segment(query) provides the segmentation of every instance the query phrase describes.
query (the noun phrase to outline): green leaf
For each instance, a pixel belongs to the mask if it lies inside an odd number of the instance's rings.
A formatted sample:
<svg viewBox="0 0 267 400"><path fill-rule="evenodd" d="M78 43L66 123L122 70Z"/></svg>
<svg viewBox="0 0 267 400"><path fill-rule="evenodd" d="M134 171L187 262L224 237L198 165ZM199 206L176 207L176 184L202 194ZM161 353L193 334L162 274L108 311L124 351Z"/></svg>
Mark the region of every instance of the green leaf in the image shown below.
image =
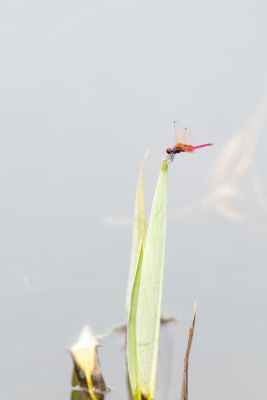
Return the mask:
<svg viewBox="0 0 267 400"><path fill-rule="evenodd" d="M136 270L135 278L132 291L131 301L131 305L127 328L127 355L129 378L131 387L134 400L141 400L141 393L139 375L139 370L137 358L136 330L136 318L137 312L139 291L141 274L143 260L144 248L144 243L145 242L141 241L139 247L139 257L138 264Z"/></svg>
<svg viewBox="0 0 267 400"><path fill-rule="evenodd" d="M136 322L137 362L139 370L139 375L141 392L145 399L150 400L154 398L155 384L157 363L159 334L161 313L162 290L164 262L166 226L167 204L168 167L165 161L162 166L153 202L147 236L141 275Z"/></svg>
<svg viewBox="0 0 267 400"><path fill-rule="evenodd" d="M140 243L144 234L146 227L145 207L144 202L143 179L143 175L146 162L148 155L148 150L145 154L144 159L139 175L135 204L135 210L133 231L132 246L130 268L128 282L126 297L126 316L128 321L130 309L132 291L133 283L135 278L136 270L138 263L140 248Z"/></svg>

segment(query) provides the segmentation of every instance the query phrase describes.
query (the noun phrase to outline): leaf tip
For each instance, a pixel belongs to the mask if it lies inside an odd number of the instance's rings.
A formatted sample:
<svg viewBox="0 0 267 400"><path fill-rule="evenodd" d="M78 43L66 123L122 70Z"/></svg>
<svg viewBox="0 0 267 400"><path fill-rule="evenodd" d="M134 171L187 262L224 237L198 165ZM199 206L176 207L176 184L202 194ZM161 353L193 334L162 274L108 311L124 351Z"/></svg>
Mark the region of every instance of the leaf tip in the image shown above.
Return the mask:
<svg viewBox="0 0 267 400"><path fill-rule="evenodd" d="M162 166L161 171L163 172L167 172L168 168L168 164L166 160L164 160Z"/></svg>

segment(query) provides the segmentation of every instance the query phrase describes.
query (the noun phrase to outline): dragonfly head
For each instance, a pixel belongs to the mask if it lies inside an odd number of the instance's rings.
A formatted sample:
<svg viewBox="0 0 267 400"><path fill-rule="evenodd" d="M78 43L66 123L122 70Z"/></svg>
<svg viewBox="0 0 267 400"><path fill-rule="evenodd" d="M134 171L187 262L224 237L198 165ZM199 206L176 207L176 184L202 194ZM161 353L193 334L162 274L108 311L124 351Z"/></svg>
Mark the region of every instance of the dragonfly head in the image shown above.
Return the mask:
<svg viewBox="0 0 267 400"><path fill-rule="evenodd" d="M172 149L171 148L167 148L166 151L167 154L171 154L172 153Z"/></svg>

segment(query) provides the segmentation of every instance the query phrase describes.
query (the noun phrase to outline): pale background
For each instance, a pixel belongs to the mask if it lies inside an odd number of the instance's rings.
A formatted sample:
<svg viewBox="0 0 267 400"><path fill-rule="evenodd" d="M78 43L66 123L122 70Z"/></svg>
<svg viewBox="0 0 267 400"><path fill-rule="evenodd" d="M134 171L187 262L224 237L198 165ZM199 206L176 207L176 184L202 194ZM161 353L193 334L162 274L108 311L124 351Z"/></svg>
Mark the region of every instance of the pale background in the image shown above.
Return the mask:
<svg viewBox="0 0 267 400"><path fill-rule="evenodd" d="M169 217L167 232L163 311L177 317L178 323L168 328L173 339L171 351L165 335L160 357L166 358L165 349L173 353L172 361L166 370L169 377L168 393L163 394L167 386L158 385L156 400L179 398L183 356L193 305L193 296L197 295L198 309L196 329L190 361L190 400L247 400L265 397L267 370L266 263L266 200L263 189L267 187L266 161L267 131L265 102L254 119L249 131L245 129L228 148L226 155L235 148L231 165L223 159L222 166L230 166L228 173L230 178L236 161L246 145L240 178L230 186L218 186L226 180L214 167L229 140L250 119L265 97L267 76L266 23L267 6L265 1L123 1L13 0L0 4L0 109L1 265L0 297L1 307L0 347L1 361L0 372L1 398L11 400L70 399L71 360L66 349L76 340L83 325L88 323L97 334L124 322L124 301L131 245L131 223L138 172L146 149L151 149L145 175L146 208L149 212L164 150L173 144L172 120L179 119L183 125L192 127L197 144L213 141L214 146L189 155L177 156L169 172ZM100 358L106 382L113 390L107 399L126 400L123 336L103 340ZM198 208L191 214L191 208L215 189L218 196L203 210ZM233 204L227 196L230 189L234 190ZM254 142L257 132L262 135ZM249 153L254 144L255 153Z"/></svg>

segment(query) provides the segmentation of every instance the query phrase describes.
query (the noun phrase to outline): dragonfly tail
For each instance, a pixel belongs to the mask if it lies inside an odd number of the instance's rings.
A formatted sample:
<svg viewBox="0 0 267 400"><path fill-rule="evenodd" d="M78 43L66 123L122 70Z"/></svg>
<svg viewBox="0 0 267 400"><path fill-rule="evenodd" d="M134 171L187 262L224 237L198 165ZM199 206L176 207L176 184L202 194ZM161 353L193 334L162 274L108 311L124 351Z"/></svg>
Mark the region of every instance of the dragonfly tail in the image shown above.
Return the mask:
<svg viewBox="0 0 267 400"><path fill-rule="evenodd" d="M208 146L213 145L213 143L209 143L207 144L200 145L198 146L188 147L184 147L183 150L192 151L196 149Z"/></svg>

